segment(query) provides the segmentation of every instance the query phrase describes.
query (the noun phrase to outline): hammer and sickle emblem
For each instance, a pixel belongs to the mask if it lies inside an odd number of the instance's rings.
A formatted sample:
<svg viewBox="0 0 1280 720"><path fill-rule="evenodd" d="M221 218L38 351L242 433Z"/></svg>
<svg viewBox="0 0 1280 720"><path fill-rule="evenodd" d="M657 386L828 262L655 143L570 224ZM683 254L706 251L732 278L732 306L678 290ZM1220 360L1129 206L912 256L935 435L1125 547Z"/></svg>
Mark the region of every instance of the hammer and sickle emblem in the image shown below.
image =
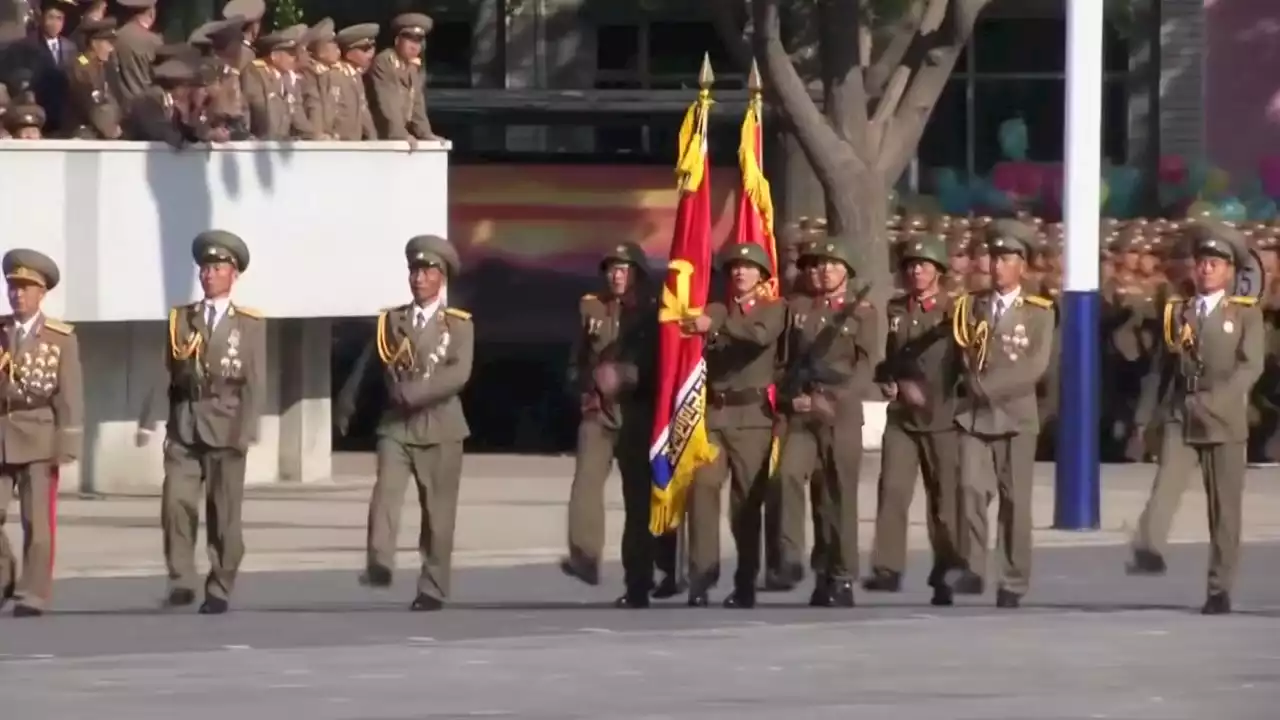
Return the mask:
<svg viewBox="0 0 1280 720"><path fill-rule="evenodd" d="M662 305L659 312L659 321L664 323L671 322L680 322L697 316L702 313L702 309L690 307L691 281L696 268L689 261L677 259L670 262L668 268L670 273L675 273L674 283L669 282L663 289L662 298Z"/></svg>

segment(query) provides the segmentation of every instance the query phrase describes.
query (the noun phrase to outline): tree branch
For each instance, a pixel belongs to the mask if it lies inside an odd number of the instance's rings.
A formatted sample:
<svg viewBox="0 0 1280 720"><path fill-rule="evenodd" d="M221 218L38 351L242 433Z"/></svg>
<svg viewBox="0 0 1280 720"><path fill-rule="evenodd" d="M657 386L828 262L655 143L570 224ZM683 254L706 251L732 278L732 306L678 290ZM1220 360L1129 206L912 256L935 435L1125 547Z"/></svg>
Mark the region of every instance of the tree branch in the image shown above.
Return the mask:
<svg viewBox="0 0 1280 720"><path fill-rule="evenodd" d="M828 0L820 6L820 51L822 55L822 73L825 115L840 136L851 145L863 160L870 160L874 147L867 144L868 108L857 43L847 42L848 28L858 28L861 18L859 0Z"/></svg>
<svg viewBox="0 0 1280 720"><path fill-rule="evenodd" d="M906 14L896 25L888 42L865 74L865 83L868 94L873 97L880 96L896 67L901 64L917 33L920 23L922 5L917 2L913 2Z"/></svg>
<svg viewBox="0 0 1280 720"><path fill-rule="evenodd" d="M713 24L734 62L744 73L749 72L753 58L750 40L751 36L750 28L740 26L740 18L748 16L747 0L709 0Z"/></svg>

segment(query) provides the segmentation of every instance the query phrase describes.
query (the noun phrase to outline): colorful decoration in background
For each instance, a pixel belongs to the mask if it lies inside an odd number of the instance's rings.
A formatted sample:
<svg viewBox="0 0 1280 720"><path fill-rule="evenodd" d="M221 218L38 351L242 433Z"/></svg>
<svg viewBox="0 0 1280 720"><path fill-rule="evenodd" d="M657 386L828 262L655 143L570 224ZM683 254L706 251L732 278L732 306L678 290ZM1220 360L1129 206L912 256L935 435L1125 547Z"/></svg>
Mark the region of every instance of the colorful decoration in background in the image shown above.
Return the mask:
<svg viewBox="0 0 1280 720"><path fill-rule="evenodd" d="M683 519L688 489L698 468L716 460L717 450L708 438L705 420L706 396L706 368L703 336L683 334L680 323L700 314L706 303L709 290L712 257L710 167L707 149L708 117L711 103L709 61L704 61L699 97L689 108L681 128L677 175L679 179L679 202L659 320L654 427L649 452L652 474L650 530L656 537L676 529Z"/></svg>
<svg viewBox="0 0 1280 720"><path fill-rule="evenodd" d="M1016 162L1026 161L1029 148L1028 128L1024 120L1019 117L1004 121L999 127L998 134L998 140L1003 156L1008 160Z"/></svg>

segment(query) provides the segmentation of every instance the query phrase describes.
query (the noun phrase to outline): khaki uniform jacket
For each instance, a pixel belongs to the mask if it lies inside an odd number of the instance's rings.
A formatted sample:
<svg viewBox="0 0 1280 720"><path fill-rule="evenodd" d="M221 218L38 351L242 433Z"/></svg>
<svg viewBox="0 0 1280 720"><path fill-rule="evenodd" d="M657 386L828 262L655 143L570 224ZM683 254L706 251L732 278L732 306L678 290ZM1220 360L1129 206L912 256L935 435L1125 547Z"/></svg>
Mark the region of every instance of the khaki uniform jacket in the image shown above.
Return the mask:
<svg viewBox="0 0 1280 720"><path fill-rule="evenodd" d="M470 314L455 308L441 308L421 330L413 328L414 304L407 304L383 312L379 317L377 346L390 402L384 411L377 430L377 435L408 445L424 446L463 441L469 436L469 428L460 398L461 393L470 379L474 360L474 328Z"/></svg>
<svg viewBox="0 0 1280 720"><path fill-rule="evenodd" d="M917 383L924 393L927 401L924 407L915 407L904 402L901 396L889 403L888 420L907 430L919 432L935 432L954 428L958 386L962 369L960 357L952 336L954 296L940 293L922 302L910 297L893 298L887 309L888 327L885 356L877 370L876 383L887 384L907 380Z"/></svg>
<svg viewBox="0 0 1280 720"><path fill-rule="evenodd" d="M433 135L426 111L425 100L425 74L419 59L406 63L398 57L393 49L389 48L378 53L373 62L367 77L371 111L379 139L429 138Z"/></svg>
<svg viewBox="0 0 1280 720"><path fill-rule="evenodd" d="M580 329L575 338L568 375L569 384L582 400L583 419L600 422L606 428L617 430L625 427L646 433L651 431L657 340L657 306L655 298L646 296L625 301L602 298L594 294L586 294L581 300L579 306ZM617 363L622 375L622 387L615 398L604 399L594 386L594 369L603 362Z"/></svg>
<svg viewBox="0 0 1280 720"><path fill-rule="evenodd" d="M377 139L377 135L368 103L362 74L353 66L345 62L340 62L332 66L325 66L318 63L313 64L303 75L303 104L305 113L315 132L337 140L352 141Z"/></svg>
<svg viewBox="0 0 1280 720"><path fill-rule="evenodd" d="M118 65L122 97L118 99L127 107L136 97L140 96L153 87L153 69L157 50L164 44L161 36L144 28L136 23L127 23L118 31L115 46L115 55Z"/></svg>
<svg viewBox="0 0 1280 720"><path fill-rule="evenodd" d="M241 124L247 129L249 119L242 85L243 72L233 65L217 60L217 79L209 86L206 107L206 121L212 127L224 127L231 128Z"/></svg>
<svg viewBox="0 0 1280 720"><path fill-rule="evenodd" d="M781 401L788 417L801 418L791 408L790 402L797 393L824 394L835 402L836 425L847 427L861 427L863 422L862 401L873 380L875 368L881 357L878 314L870 301L857 299L851 291L849 296L834 304L824 297L801 296L789 301L785 356L786 364L781 390L785 396ZM797 388L792 381L793 374L806 364L816 363L840 378L837 384L819 383L811 388Z"/></svg>
<svg viewBox="0 0 1280 720"><path fill-rule="evenodd" d="M0 396L3 400L3 415L0 419L0 442L4 464L15 465L49 461L67 463L79 457L82 449L84 412L82 370L77 339L71 325L40 315L25 339L16 339L18 324L11 314L0 318L0 339L4 349L0 356Z"/></svg>
<svg viewBox="0 0 1280 720"><path fill-rule="evenodd" d="M205 322L203 301L171 308L166 356L167 376L148 395L139 426L151 430L158 422L162 407L167 413L167 431L169 439L191 446L246 451L258 438L259 424L266 402L266 320L257 310L232 304L211 331Z"/></svg>
<svg viewBox="0 0 1280 720"><path fill-rule="evenodd" d="M118 139L122 134L122 108L108 80L109 66L80 53L69 71L69 99L66 122L72 136L84 139Z"/></svg>
<svg viewBox="0 0 1280 720"><path fill-rule="evenodd" d="M283 140L312 136L311 127L304 115L301 103L292 102L286 91L284 79L279 71L269 66L263 59L253 61L241 75L241 88L248 113L250 133L256 138L264 140Z"/></svg>
<svg viewBox="0 0 1280 720"><path fill-rule="evenodd" d="M1055 315L1051 300L1024 292L1017 297L998 323L990 325L997 296L990 290L972 295L972 310L968 315L973 322L987 322L989 329L985 362L979 367L972 351L966 351L965 396L958 404L956 423L965 432L984 435L1039 434L1040 417L1037 399L1037 385L1048 370L1054 349Z"/></svg>
<svg viewBox="0 0 1280 720"><path fill-rule="evenodd" d="M1264 370L1266 341L1262 311L1251 298L1225 296L1202 321L1197 319L1193 301L1175 295L1167 303L1166 308L1176 327L1186 326L1190 332L1190 345L1175 352L1166 346L1154 358L1152 371L1144 380L1137 413L1139 425L1163 422L1176 422L1182 425L1185 441L1190 444L1244 443L1248 441L1249 394Z"/></svg>
<svg viewBox="0 0 1280 720"><path fill-rule="evenodd" d="M775 423L767 392L776 377L779 341L787 325L787 304L779 299L767 298L754 298L744 302L712 303L705 309L713 324L707 336L707 425L709 429L736 428L769 428Z"/></svg>

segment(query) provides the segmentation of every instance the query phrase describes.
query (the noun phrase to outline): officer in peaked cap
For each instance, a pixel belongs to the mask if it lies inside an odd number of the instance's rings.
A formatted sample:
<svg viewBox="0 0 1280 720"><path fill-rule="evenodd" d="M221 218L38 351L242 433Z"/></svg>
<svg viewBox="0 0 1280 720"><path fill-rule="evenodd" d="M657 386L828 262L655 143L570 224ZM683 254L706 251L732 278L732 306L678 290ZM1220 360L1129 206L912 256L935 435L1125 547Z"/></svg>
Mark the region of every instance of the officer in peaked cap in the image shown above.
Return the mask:
<svg viewBox="0 0 1280 720"><path fill-rule="evenodd" d="M412 238L405 245L405 257L410 270L420 267L434 267L443 270L448 277L456 277L461 269L460 259L454 246L445 239L435 235L420 235Z"/></svg>
<svg viewBox="0 0 1280 720"><path fill-rule="evenodd" d="M254 49L261 30L261 22L266 11L266 6L264 0L230 0L223 9L222 16L229 20L238 20L242 34L241 39L242 43L237 49L233 66L238 70L243 71L256 57Z"/></svg>
<svg viewBox="0 0 1280 720"><path fill-rule="evenodd" d="M28 140L34 140L43 138L42 130L46 121L46 113L41 106L33 104L24 104L10 108L4 115L5 128L13 139Z"/></svg>
<svg viewBox="0 0 1280 720"><path fill-rule="evenodd" d="M1036 231L1030 226L1020 221L1008 219L999 219L990 224L988 232L989 239L988 246L988 252L992 255L1015 254L1020 255L1025 260L1030 260L1034 257L1035 251L1039 244Z"/></svg>
<svg viewBox="0 0 1280 720"><path fill-rule="evenodd" d="M199 76L193 64L183 59L174 58L162 61L154 70L154 79L159 86L170 88L185 85L189 85L197 82Z"/></svg>
<svg viewBox="0 0 1280 720"><path fill-rule="evenodd" d="M6 277L12 314L0 318L0 332L7 338L5 359L9 365L6 410L4 418L6 472L0 475L0 606L12 597L15 617L37 617L47 612L52 596L56 520L52 500L56 466L76 460L83 444L83 387L78 344L72 326L45 315L40 307L47 291L57 286L60 275L55 261L33 249L13 249L5 254L0 264ZM21 576L16 576L15 555L1 526L13 497L19 497L23 536Z"/></svg>
<svg viewBox="0 0 1280 720"><path fill-rule="evenodd" d="M1248 241L1239 230L1223 223L1210 220L1203 220L1193 223L1188 229L1188 235L1192 242L1193 257L1218 257L1226 260L1238 267L1245 265L1248 260Z"/></svg>
<svg viewBox="0 0 1280 720"><path fill-rule="evenodd" d="M177 60L193 66L199 64L202 54L200 48L193 41L184 43L173 43L164 45L155 50L157 65L170 60ZM207 37L203 40L207 45Z"/></svg>
<svg viewBox="0 0 1280 720"><path fill-rule="evenodd" d="M336 35L334 22L331 18L327 17L322 19L313 26L308 29L304 35L301 44L309 48L319 43L330 42L335 40Z"/></svg>
<svg viewBox="0 0 1280 720"><path fill-rule="evenodd" d="M77 27L77 33L83 41L98 39L112 39L116 37L117 29L117 20L111 16L100 19L82 21Z"/></svg>
<svg viewBox="0 0 1280 720"><path fill-rule="evenodd" d="M380 31L380 26L375 23L363 23L344 28L336 33L335 39L343 50L364 47L371 47L375 45L377 37Z"/></svg>
<svg viewBox="0 0 1280 720"><path fill-rule="evenodd" d="M433 25L430 17L417 13L408 13L394 18L392 29L396 36L393 45L377 54L368 72L370 109L379 138L406 141L412 150L416 148L419 140L439 140L431 128L427 113L426 90L426 77L422 62L423 40Z"/></svg>
<svg viewBox="0 0 1280 720"><path fill-rule="evenodd" d="M306 33L306 26L291 26L260 37L255 44L260 53L264 54L281 50L291 50L297 47Z"/></svg>
<svg viewBox="0 0 1280 720"><path fill-rule="evenodd" d="M229 19L235 16L243 17L243 22L247 24L261 22L266 12L266 5L264 0L228 0L222 11L222 17Z"/></svg>
<svg viewBox="0 0 1280 720"><path fill-rule="evenodd" d="M250 259L250 253L246 243L238 236L225 230L208 230L197 235L192 244L192 256L197 266L215 262L225 262L233 264L237 272L242 273L247 270Z"/></svg>
<svg viewBox="0 0 1280 720"><path fill-rule="evenodd" d="M430 33L434 25L433 19L423 13L405 13L395 17L392 22L392 30L397 36L405 35L421 39Z"/></svg>
<svg viewBox="0 0 1280 720"><path fill-rule="evenodd" d="M228 47L238 42L249 42L246 36L244 26L244 19L238 15L220 20L211 21L196 29L198 34L203 29L203 35L208 41L209 45L216 49Z"/></svg>
<svg viewBox="0 0 1280 720"><path fill-rule="evenodd" d="M58 264L46 255L36 250L19 248L8 251L0 261L6 280L32 283L46 290L52 290L60 283L60 273Z"/></svg>

